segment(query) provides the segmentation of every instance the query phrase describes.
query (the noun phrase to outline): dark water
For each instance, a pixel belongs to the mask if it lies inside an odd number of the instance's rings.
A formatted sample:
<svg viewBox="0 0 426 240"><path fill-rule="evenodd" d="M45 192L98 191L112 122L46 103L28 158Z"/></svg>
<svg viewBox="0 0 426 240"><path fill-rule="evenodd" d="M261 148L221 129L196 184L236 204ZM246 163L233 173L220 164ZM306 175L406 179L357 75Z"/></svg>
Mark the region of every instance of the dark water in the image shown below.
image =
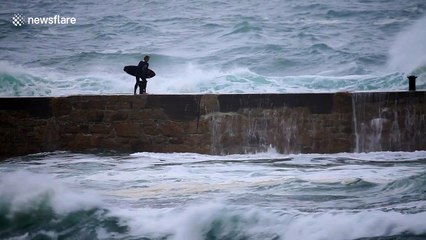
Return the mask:
<svg viewBox="0 0 426 240"><path fill-rule="evenodd" d="M271 152L249 155L212 156L187 153L181 154L141 153L129 155L101 155L73 154L64 152L40 154L11 159L0 164L0 239L262 239L426 239L426 152L389 152L361 153L282 155Z"/></svg>

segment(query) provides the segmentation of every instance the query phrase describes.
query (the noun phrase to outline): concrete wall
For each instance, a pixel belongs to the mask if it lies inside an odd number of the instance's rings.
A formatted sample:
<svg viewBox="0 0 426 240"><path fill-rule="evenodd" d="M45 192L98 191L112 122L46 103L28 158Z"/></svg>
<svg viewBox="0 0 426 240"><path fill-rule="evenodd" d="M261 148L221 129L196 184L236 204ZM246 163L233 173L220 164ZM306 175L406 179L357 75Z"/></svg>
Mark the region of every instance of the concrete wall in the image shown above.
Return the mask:
<svg viewBox="0 0 426 240"><path fill-rule="evenodd" d="M83 151L98 151L111 150L122 152L152 151L157 152L194 152L212 154L246 153L266 150L272 147L283 153L325 153L386 150L401 150L408 151L426 149L426 115L425 92L394 92L390 93L353 93L295 94L246 94L200 95L76 96L48 98L0 98L0 158L33 153L58 150Z"/></svg>

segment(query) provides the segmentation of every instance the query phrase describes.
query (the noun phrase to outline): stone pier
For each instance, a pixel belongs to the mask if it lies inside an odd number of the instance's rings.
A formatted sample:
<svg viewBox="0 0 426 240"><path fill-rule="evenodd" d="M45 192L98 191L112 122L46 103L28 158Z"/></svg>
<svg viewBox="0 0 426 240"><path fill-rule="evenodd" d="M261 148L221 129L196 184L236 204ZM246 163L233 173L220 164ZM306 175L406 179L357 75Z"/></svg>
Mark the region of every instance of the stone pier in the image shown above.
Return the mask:
<svg viewBox="0 0 426 240"><path fill-rule="evenodd" d="M273 148L282 153L329 153L363 151L403 151L426 150L426 93L419 92L395 92L292 94L225 94L185 95L111 95L52 97L30 97L0 98L0 158L60 150L81 152L92 151L143 152L191 152L209 154L253 153Z"/></svg>

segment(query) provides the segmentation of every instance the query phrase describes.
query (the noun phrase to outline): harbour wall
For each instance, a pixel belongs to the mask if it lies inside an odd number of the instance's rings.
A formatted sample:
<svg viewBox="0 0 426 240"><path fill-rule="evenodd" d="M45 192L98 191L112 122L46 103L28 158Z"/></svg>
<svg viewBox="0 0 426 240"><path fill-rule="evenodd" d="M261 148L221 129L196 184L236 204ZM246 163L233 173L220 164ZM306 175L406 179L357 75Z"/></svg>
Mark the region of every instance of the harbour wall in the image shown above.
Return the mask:
<svg viewBox="0 0 426 240"><path fill-rule="evenodd" d="M426 150L426 95L424 91L404 92L311 93L301 94L236 94L170 95L108 95L53 97L32 97L0 98L0 158L60 150L80 152L96 151L137 152L191 152L209 154L227 154L260 152L272 148L281 153L321 153Z"/></svg>

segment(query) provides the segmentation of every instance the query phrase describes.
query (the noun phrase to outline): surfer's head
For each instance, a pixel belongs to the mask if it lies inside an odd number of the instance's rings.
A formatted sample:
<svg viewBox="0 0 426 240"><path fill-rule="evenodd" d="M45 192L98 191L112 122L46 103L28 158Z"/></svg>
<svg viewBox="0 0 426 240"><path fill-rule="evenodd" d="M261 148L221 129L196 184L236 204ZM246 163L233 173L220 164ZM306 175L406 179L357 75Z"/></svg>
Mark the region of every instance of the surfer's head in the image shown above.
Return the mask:
<svg viewBox="0 0 426 240"><path fill-rule="evenodd" d="M149 55L145 55L144 57L144 61L147 62L149 61L150 57Z"/></svg>

